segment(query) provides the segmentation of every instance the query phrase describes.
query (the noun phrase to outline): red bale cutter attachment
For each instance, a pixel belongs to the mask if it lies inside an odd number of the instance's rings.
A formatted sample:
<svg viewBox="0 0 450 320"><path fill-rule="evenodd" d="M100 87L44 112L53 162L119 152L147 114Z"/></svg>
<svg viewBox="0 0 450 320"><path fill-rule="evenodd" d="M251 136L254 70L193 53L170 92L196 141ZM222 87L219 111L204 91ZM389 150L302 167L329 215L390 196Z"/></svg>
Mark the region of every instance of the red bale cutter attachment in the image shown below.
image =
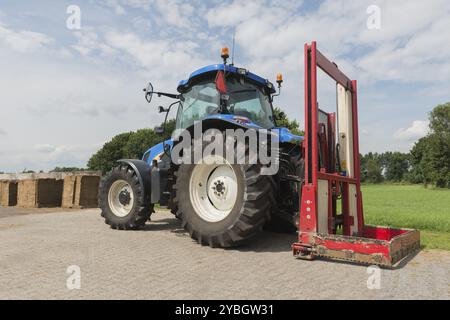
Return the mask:
<svg viewBox="0 0 450 320"><path fill-rule="evenodd" d="M369 264L373 264L391 267L412 254L420 248L420 235L418 230L364 225L362 197L360 186L360 173L357 104L357 85L355 80L351 80L344 74L316 48L316 43L312 41L311 45L305 44L305 139L303 143L305 159L305 182L302 188L300 212L298 241L292 245L294 256L304 259L312 259L317 256ZM337 112L327 113L319 108L317 96L317 66L336 82L336 96Z"/></svg>

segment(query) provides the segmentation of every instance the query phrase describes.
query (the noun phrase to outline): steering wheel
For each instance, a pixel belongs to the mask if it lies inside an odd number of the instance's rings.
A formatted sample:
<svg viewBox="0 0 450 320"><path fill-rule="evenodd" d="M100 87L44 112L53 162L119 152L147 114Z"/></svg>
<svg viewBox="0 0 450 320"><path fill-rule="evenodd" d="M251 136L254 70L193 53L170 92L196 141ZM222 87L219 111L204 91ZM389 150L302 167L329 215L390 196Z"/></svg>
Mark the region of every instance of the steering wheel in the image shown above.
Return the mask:
<svg viewBox="0 0 450 320"><path fill-rule="evenodd" d="M207 114L213 114L218 112L220 108L216 106L209 106L206 108Z"/></svg>
<svg viewBox="0 0 450 320"><path fill-rule="evenodd" d="M249 112L244 110L238 110L240 109L236 110L235 110L234 114L239 115L246 117L250 119L252 119L252 113Z"/></svg>

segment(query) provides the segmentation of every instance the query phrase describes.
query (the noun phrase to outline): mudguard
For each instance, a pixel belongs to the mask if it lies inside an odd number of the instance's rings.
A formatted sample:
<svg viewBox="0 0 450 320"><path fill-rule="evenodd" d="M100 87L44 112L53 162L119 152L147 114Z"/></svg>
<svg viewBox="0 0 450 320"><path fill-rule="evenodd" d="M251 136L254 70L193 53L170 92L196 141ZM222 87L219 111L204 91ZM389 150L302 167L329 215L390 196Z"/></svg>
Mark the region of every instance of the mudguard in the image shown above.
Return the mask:
<svg viewBox="0 0 450 320"><path fill-rule="evenodd" d="M135 171L140 183L143 187L144 193L146 197L151 195L151 168L148 164L148 163L142 160L134 159L121 159L117 161L117 162L129 165Z"/></svg>

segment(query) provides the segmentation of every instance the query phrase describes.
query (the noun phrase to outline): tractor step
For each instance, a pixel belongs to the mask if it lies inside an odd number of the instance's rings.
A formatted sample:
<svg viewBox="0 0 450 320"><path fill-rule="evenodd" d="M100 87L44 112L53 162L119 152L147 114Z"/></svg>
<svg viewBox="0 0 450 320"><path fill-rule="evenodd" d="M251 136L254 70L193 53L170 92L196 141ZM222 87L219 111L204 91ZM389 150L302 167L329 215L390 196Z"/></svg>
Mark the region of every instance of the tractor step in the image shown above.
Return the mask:
<svg viewBox="0 0 450 320"><path fill-rule="evenodd" d="M292 246L294 256L303 259L306 257L312 258L316 256L367 264L372 264L389 267L394 267L401 261L420 249L420 234L418 230L371 226L365 225L362 237L344 236L340 235L309 233L304 233L300 235L300 239L304 238L307 241L294 243Z"/></svg>

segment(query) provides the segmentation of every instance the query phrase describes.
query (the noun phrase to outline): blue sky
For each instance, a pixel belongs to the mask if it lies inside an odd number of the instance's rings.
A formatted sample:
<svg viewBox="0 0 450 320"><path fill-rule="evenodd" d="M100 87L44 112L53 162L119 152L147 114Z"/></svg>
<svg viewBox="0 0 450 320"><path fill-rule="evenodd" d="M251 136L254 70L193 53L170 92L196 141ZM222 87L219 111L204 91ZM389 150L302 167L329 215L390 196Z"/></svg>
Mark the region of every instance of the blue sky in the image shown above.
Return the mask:
<svg viewBox="0 0 450 320"><path fill-rule="evenodd" d="M427 114L435 105L450 101L450 5L447 1L281 1L202 1L150 0L58 1L17 1L1 0L0 8L0 171L12 172L27 169L51 169L56 166L84 166L90 155L115 134L144 127L151 127L163 121L163 116L157 113L157 106L168 101L155 99L150 106L143 100L142 89L150 79L158 90L174 91L179 80L186 78L190 72L205 65L220 62L220 47L231 44L232 34L236 31L236 56L235 63L273 81L277 72L283 73L285 81L282 95L275 103L303 125L303 44L316 39L321 51L336 62L349 77L358 80L361 151L409 150L412 143L427 133ZM326 110L334 109L334 84L320 76L319 104ZM75 4L81 9L81 28L76 30L67 29L66 22L69 17L66 8ZM372 12L366 13L370 5L376 5L380 13L380 29L371 29L366 26Z"/></svg>

